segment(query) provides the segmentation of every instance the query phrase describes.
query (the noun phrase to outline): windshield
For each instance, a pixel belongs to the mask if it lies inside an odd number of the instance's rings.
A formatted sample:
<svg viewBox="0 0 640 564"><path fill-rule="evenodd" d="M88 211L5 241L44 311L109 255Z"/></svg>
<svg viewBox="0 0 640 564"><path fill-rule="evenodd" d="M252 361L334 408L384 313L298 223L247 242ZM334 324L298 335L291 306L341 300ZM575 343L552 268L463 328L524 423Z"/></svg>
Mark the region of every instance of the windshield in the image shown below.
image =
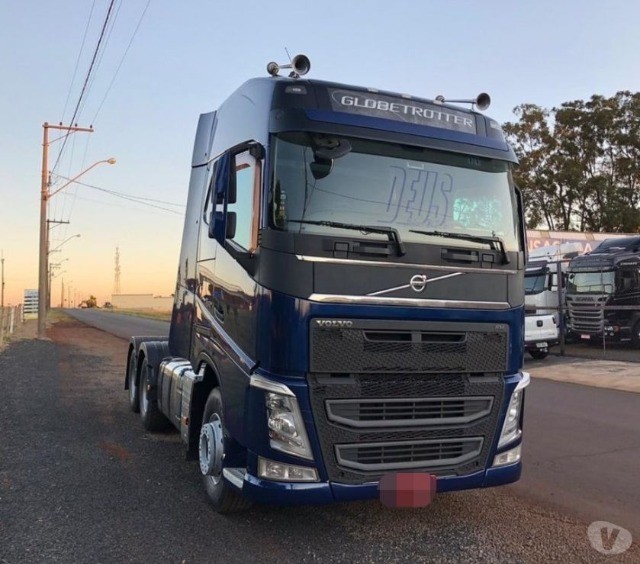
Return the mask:
<svg viewBox="0 0 640 564"><path fill-rule="evenodd" d="M396 144L351 138L333 138L305 133L285 133L275 137L274 182L271 216L273 226L279 229L296 232L339 235L341 230L311 222L330 222L395 228L404 242L435 242L442 244L443 237L412 232L417 229L483 236L501 237L507 250L518 250L516 207L509 162ZM462 239L446 238L447 246L486 248L481 242ZM366 237L386 239L383 234L368 232ZM344 230L343 235L353 237L355 233Z"/></svg>
<svg viewBox="0 0 640 564"><path fill-rule="evenodd" d="M568 274L567 293L571 294L584 293L596 294L611 293L614 291L614 277L615 275L613 271L606 271L602 272L581 272Z"/></svg>
<svg viewBox="0 0 640 564"><path fill-rule="evenodd" d="M529 295L541 293L545 288L545 281L546 275L542 274L543 275L531 276L525 276L525 294Z"/></svg>

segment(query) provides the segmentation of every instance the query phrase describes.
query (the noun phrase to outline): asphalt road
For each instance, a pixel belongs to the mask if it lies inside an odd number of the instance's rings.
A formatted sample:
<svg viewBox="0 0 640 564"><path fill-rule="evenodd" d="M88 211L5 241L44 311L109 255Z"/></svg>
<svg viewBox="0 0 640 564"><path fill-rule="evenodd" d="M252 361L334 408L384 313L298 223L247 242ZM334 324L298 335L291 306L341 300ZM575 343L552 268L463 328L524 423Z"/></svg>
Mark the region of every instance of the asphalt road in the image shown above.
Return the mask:
<svg viewBox="0 0 640 564"><path fill-rule="evenodd" d="M640 394L559 382L537 378L533 380L526 394L524 467L522 480L511 487L520 495L534 500L544 506L555 507L567 514L582 517L588 520L604 520L620 524L633 531L640 539L640 488L638 484L638 472L640 468Z"/></svg>
<svg viewBox="0 0 640 564"><path fill-rule="evenodd" d="M169 322L162 321L109 311L94 309L79 309L65 309L64 312L69 315L88 325L102 330L121 338L128 339L132 336L168 336L169 332Z"/></svg>
<svg viewBox="0 0 640 564"><path fill-rule="evenodd" d="M640 396L535 380L528 395L524 478L518 485L440 495L431 507L418 510L388 510L373 502L311 507L257 507L247 513L223 518L210 510L199 482L197 463L185 461L177 433L145 434L136 415L129 411L123 386L126 343L121 339L70 321L56 324L50 332L51 341L20 341L0 354L0 425L4 432L0 445L0 562L291 562L599 562L604 560L587 542L586 527L591 520L609 520L633 530L638 521L637 484L631 483L638 469L638 400ZM613 561L640 562L640 552L637 545Z"/></svg>

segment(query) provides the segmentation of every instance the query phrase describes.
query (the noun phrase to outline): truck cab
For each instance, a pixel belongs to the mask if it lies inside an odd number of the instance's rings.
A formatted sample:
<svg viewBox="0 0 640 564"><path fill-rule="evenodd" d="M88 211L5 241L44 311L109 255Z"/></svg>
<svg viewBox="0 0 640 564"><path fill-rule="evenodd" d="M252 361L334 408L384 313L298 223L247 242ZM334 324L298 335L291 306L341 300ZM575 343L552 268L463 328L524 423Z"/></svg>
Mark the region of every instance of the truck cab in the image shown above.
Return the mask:
<svg viewBox="0 0 640 564"><path fill-rule="evenodd" d="M541 247L530 251L525 272L525 348L534 359L542 359L548 356L550 348L558 343L560 338L560 332L565 325L561 315L561 308L564 298L564 282L569 261L580 254L581 248L580 243L563 243Z"/></svg>
<svg viewBox="0 0 640 564"><path fill-rule="evenodd" d="M640 236L606 239L590 253L573 259L569 264L567 282L566 299L569 316L569 328L575 336L586 342L602 342L603 339L614 342L629 342L640 349Z"/></svg>
<svg viewBox="0 0 640 564"><path fill-rule="evenodd" d="M418 472L431 476L438 492L505 484L519 479L524 393L530 377L521 371L523 357L525 237L522 202L510 172L517 161L498 124L482 114L453 104L331 82L275 76L248 80L215 111L199 117L169 339L134 337L130 343L125 383L133 411L140 411L146 429L158 429L170 423L180 430L188 455L197 459L207 495L217 511L228 512L253 501L267 503L316 503L377 498L380 479L389 473Z"/></svg>

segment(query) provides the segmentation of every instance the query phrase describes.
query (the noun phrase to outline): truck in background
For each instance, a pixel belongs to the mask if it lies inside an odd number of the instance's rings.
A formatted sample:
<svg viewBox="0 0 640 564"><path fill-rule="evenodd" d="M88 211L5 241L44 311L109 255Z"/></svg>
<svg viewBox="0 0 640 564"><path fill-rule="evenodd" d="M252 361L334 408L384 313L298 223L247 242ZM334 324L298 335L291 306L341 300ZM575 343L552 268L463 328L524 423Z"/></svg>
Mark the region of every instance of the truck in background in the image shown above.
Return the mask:
<svg viewBox="0 0 640 564"><path fill-rule="evenodd" d="M523 359L525 232L522 200L510 174L516 159L497 122L477 112L447 102L441 97L429 100L347 85L299 78L310 66L301 55L291 62L292 77L279 77L276 63L269 64L270 77L248 80L215 111L201 115L195 139L188 198L169 338L132 337L129 347L125 383L132 411L139 411L145 430L154 431L173 424L179 431L188 456L198 460L204 488L215 509L223 513L246 507L251 501L267 503L318 503L378 498L378 483L384 475L416 471L429 477L438 492L494 486L514 482L520 478L524 393L530 377L521 370ZM469 101L482 110L488 105L488 95L482 95Z"/></svg>
<svg viewBox="0 0 640 564"><path fill-rule="evenodd" d="M640 236L606 239L590 253L576 257L569 263L567 274L566 301L569 319L568 329L576 336L586 342L601 342L607 340L618 342L630 342L640 349Z"/></svg>
<svg viewBox="0 0 640 564"><path fill-rule="evenodd" d="M558 343L560 339L560 333L564 326L561 302L564 298L564 276L570 259L581 254L582 247L580 243L571 242L537 248L529 252L528 260L525 272L525 350L535 359L543 359L548 356L550 348Z"/></svg>

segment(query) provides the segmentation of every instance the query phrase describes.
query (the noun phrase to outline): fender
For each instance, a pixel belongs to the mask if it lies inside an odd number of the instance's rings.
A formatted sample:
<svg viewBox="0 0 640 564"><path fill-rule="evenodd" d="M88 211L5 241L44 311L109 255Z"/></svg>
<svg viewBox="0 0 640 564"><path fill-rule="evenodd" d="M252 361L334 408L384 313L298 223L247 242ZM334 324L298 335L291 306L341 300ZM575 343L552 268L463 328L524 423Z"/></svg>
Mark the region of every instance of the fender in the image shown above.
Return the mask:
<svg viewBox="0 0 640 564"><path fill-rule="evenodd" d="M157 397L158 374L161 361L165 358L170 356L168 344L168 340L161 341L156 339L152 340L141 342L136 359L138 378L140 377L141 364L142 358L146 358L149 370L148 381L150 388L150 397L153 398Z"/></svg>
<svg viewBox="0 0 640 564"><path fill-rule="evenodd" d="M136 382L139 382L139 373L140 365L138 355L139 357L140 348L143 343L150 342L168 343L168 338L166 338L155 336L133 336L130 340L125 370L124 389L129 390L129 383L128 374L131 356L133 355L134 359L134 364L136 367Z"/></svg>

